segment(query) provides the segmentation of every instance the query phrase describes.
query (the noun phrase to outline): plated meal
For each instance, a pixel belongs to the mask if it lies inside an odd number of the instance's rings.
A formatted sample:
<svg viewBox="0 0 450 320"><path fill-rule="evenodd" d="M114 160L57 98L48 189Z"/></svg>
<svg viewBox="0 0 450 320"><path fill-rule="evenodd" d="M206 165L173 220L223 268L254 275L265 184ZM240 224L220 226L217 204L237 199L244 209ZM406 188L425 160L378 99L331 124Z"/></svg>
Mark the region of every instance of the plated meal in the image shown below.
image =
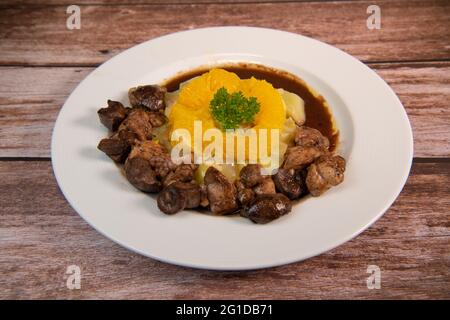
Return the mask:
<svg viewBox="0 0 450 320"><path fill-rule="evenodd" d="M179 74L161 84L145 84L128 89L129 106L118 101L107 100L107 106L97 111L100 121L110 131L110 135L100 141L97 147L119 165L127 180L138 190L148 193L157 193L157 205L161 212L171 215L186 209L197 209L202 212L220 216L238 214L260 224L268 223L290 212L297 200L309 195L317 197L343 181L346 162L342 156L335 154L340 135L326 100L301 79L287 72L255 64L241 63L204 68L200 68Z"/></svg>
<svg viewBox="0 0 450 320"><path fill-rule="evenodd" d="M190 267L220 270L246 270L276 266L306 259L332 249L357 236L381 217L398 196L409 174L413 152L412 132L405 110L392 89L371 69L347 53L317 40L296 34L272 29L245 27L215 27L178 32L147 41L124 51L92 71L71 94L59 113L52 136L52 166L60 189L74 210L97 231L125 248L157 260Z"/></svg>

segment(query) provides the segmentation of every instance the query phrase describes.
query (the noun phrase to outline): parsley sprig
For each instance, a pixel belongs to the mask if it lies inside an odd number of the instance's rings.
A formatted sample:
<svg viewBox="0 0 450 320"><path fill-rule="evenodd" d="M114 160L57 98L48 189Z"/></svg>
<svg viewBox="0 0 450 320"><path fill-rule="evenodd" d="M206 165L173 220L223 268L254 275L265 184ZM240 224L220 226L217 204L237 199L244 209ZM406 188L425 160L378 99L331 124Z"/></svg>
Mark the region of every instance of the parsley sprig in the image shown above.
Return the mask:
<svg viewBox="0 0 450 320"><path fill-rule="evenodd" d="M226 88L222 87L218 89L210 103L210 110L213 117L221 126L224 130L237 128L242 124L251 124L255 116L260 110L260 104L255 97L251 97L245 98L241 91L229 94Z"/></svg>

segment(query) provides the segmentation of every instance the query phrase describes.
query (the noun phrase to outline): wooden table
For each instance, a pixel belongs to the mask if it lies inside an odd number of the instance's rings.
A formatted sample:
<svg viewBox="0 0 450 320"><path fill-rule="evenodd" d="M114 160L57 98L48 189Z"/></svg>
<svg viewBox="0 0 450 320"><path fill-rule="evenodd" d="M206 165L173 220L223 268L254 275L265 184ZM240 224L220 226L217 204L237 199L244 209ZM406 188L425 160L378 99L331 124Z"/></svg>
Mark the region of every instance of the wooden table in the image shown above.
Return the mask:
<svg viewBox="0 0 450 320"><path fill-rule="evenodd" d="M450 34L450 1L297 1L143 0L96 0L94 5L87 0L3 0L0 5L0 275L0 298L224 298L280 298L287 299L320 298L450 298ZM363 61L389 83L403 102L413 127L415 144L414 161L408 182L396 202L382 218L357 238L329 252L303 262L258 271L236 272L202 271L165 264L130 252L97 233L69 206L58 188L51 168L50 137L57 113L74 87L98 65L125 49L154 37L179 30L216 25L248 25L283 29L316 38L342 49ZM82 290L69 290L66 286L66 267L73 264L81 266ZM81 30L66 29L66 7L74 2L81 7ZM381 30L367 30L367 6L377 4L381 9ZM381 268L381 290L367 290L367 266L375 264Z"/></svg>

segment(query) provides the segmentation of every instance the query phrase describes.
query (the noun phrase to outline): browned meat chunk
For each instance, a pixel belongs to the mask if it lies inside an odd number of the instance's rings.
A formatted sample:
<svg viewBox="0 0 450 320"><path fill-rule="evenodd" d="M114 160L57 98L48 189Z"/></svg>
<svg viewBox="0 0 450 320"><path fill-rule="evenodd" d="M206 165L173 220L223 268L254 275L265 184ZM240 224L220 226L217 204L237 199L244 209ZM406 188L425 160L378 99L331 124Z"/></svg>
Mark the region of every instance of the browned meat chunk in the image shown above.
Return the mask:
<svg viewBox="0 0 450 320"><path fill-rule="evenodd" d="M207 194L210 205L211 213L219 215L223 215L235 212L238 208L237 196L236 187L219 171L213 167L209 167L206 172L204 177L204 181L207 189Z"/></svg>
<svg viewBox="0 0 450 320"><path fill-rule="evenodd" d="M299 198L306 190L301 174L297 171L293 169L286 169L280 168L273 178L277 191L285 195L292 200Z"/></svg>
<svg viewBox="0 0 450 320"><path fill-rule="evenodd" d="M98 115L101 122L107 128L112 131L116 131L121 123L127 117L128 109L124 107L121 103L116 101L107 100L108 107L102 108L98 110Z"/></svg>
<svg viewBox="0 0 450 320"><path fill-rule="evenodd" d="M239 180L236 180L235 184L237 191L237 196L238 200L241 205L246 205L250 203L254 198L255 196L255 192L250 188L246 188L243 183Z"/></svg>
<svg viewBox="0 0 450 320"><path fill-rule="evenodd" d="M144 192L158 192L161 190L162 186L161 182L157 179L156 175L151 166L149 161L141 157L135 157L133 158L128 158L125 164L125 173L126 177L131 184L138 189Z"/></svg>
<svg viewBox="0 0 450 320"><path fill-rule="evenodd" d="M270 176L266 176L262 181L253 188L253 192L254 191L256 195L271 194L275 194L276 192L275 186L274 182Z"/></svg>
<svg viewBox="0 0 450 320"><path fill-rule="evenodd" d="M137 139L137 135L131 131L125 129L117 132L117 138L118 138L126 143L130 146L132 146L138 141L140 141Z"/></svg>
<svg viewBox="0 0 450 320"><path fill-rule="evenodd" d="M132 149L128 159L131 159L137 157L143 158L149 162L151 167L154 171L157 177L161 179L167 176L168 173L176 169L177 165L173 163L169 154L163 146L158 143L153 141L148 140L143 142L137 143Z"/></svg>
<svg viewBox="0 0 450 320"><path fill-rule="evenodd" d="M262 195L258 196L250 205L245 207L241 214L243 216L248 218L255 223L264 224L274 220L290 212L292 208L291 202L284 194L276 193L278 194Z"/></svg>
<svg viewBox="0 0 450 320"><path fill-rule="evenodd" d="M302 126L297 128L294 140L297 146L310 147L314 147L322 151L327 151L329 147L329 141L326 137L321 134L321 132L316 129L304 126Z"/></svg>
<svg viewBox="0 0 450 320"><path fill-rule="evenodd" d="M120 163L124 162L128 155L130 151L130 146L127 142L122 140L117 137L113 137L107 138L101 140L97 148L102 151L106 154L112 159L116 162Z"/></svg>
<svg viewBox="0 0 450 320"><path fill-rule="evenodd" d="M164 110L165 108L164 96L166 92L166 88L155 85L147 85L145 86L140 86L129 89L128 94L129 99L130 103L133 107L141 107L150 109L151 111L155 111Z"/></svg>
<svg viewBox="0 0 450 320"><path fill-rule="evenodd" d="M189 182L193 180L194 178L194 173L198 166L197 165L189 164L181 164L174 170L176 171L171 172L164 178L163 183L164 186L167 186L175 182Z"/></svg>
<svg viewBox="0 0 450 320"><path fill-rule="evenodd" d="M201 207L205 207L209 206L209 201L207 195L207 189L205 185L203 184L200 185L201 196L200 205Z"/></svg>
<svg viewBox="0 0 450 320"><path fill-rule="evenodd" d="M152 138L152 125L150 121L150 117L149 113L142 109L133 109L119 127L119 131L123 135L127 135L131 140L134 134L135 139L142 141L147 140Z"/></svg>
<svg viewBox="0 0 450 320"><path fill-rule="evenodd" d="M321 134L318 130L304 126L297 128L295 139L296 146L287 149L283 166L284 169L297 169L304 168L313 162L314 160L328 152L329 144L328 139Z"/></svg>
<svg viewBox="0 0 450 320"><path fill-rule="evenodd" d="M346 166L345 159L340 156L326 155L319 158L312 164L308 168L306 180L306 184L311 195L315 196L319 196L330 188L339 184L343 181L344 178L345 164Z"/></svg>
<svg viewBox="0 0 450 320"><path fill-rule="evenodd" d="M158 206L161 211L167 214L173 214L185 209L194 208L198 207L201 202L201 190L200 186L194 183L176 182L164 188L158 196L157 201Z"/></svg>
<svg viewBox="0 0 450 320"><path fill-rule="evenodd" d="M320 157L324 152L315 147L310 147L296 146L288 148L285 154L284 158L284 162L282 167L285 169L298 169L303 168L307 166L313 162L316 158Z"/></svg>
<svg viewBox="0 0 450 320"><path fill-rule="evenodd" d="M149 118L150 124L151 122L152 127L156 128L161 126L165 124L167 122L167 118L166 117L163 113L159 112L148 112Z"/></svg>
<svg viewBox="0 0 450 320"><path fill-rule="evenodd" d="M194 182L182 183L184 182L178 182L173 184L173 186L183 191L186 195L186 201L185 208L188 209L194 208L199 207L202 199L201 194L201 189L199 185Z"/></svg>
<svg viewBox="0 0 450 320"><path fill-rule="evenodd" d="M249 164L247 165L241 169L240 174L240 179L244 186L248 188L251 188L260 183L264 180L264 176L261 173L261 166L258 164Z"/></svg>

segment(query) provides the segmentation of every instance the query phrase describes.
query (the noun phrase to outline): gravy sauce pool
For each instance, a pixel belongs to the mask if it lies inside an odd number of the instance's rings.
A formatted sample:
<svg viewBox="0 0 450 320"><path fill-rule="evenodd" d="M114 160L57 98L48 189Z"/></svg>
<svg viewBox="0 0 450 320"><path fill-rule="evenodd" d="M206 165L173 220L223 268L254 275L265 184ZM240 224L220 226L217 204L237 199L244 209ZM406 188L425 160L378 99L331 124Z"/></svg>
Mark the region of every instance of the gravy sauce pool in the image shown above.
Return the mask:
<svg viewBox="0 0 450 320"><path fill-rule="evenodd" d="M339 134L334 125L332 115L323 97L319 95L315 96L304 82L300 79L289 73L275 69L259 65L242 63L232 64L214 66L237 74L242 79L254 77L260 80L265 80L270 83L276 88L281 88L298 95L304 100L305 104L306 121L305 125L317 129L330 140L330 151L334 151L338 143ZM166 81L162 84L171 92L179 89L179 85L183 82L209 71L213 67L203 67L180 73Z"/></svg>

